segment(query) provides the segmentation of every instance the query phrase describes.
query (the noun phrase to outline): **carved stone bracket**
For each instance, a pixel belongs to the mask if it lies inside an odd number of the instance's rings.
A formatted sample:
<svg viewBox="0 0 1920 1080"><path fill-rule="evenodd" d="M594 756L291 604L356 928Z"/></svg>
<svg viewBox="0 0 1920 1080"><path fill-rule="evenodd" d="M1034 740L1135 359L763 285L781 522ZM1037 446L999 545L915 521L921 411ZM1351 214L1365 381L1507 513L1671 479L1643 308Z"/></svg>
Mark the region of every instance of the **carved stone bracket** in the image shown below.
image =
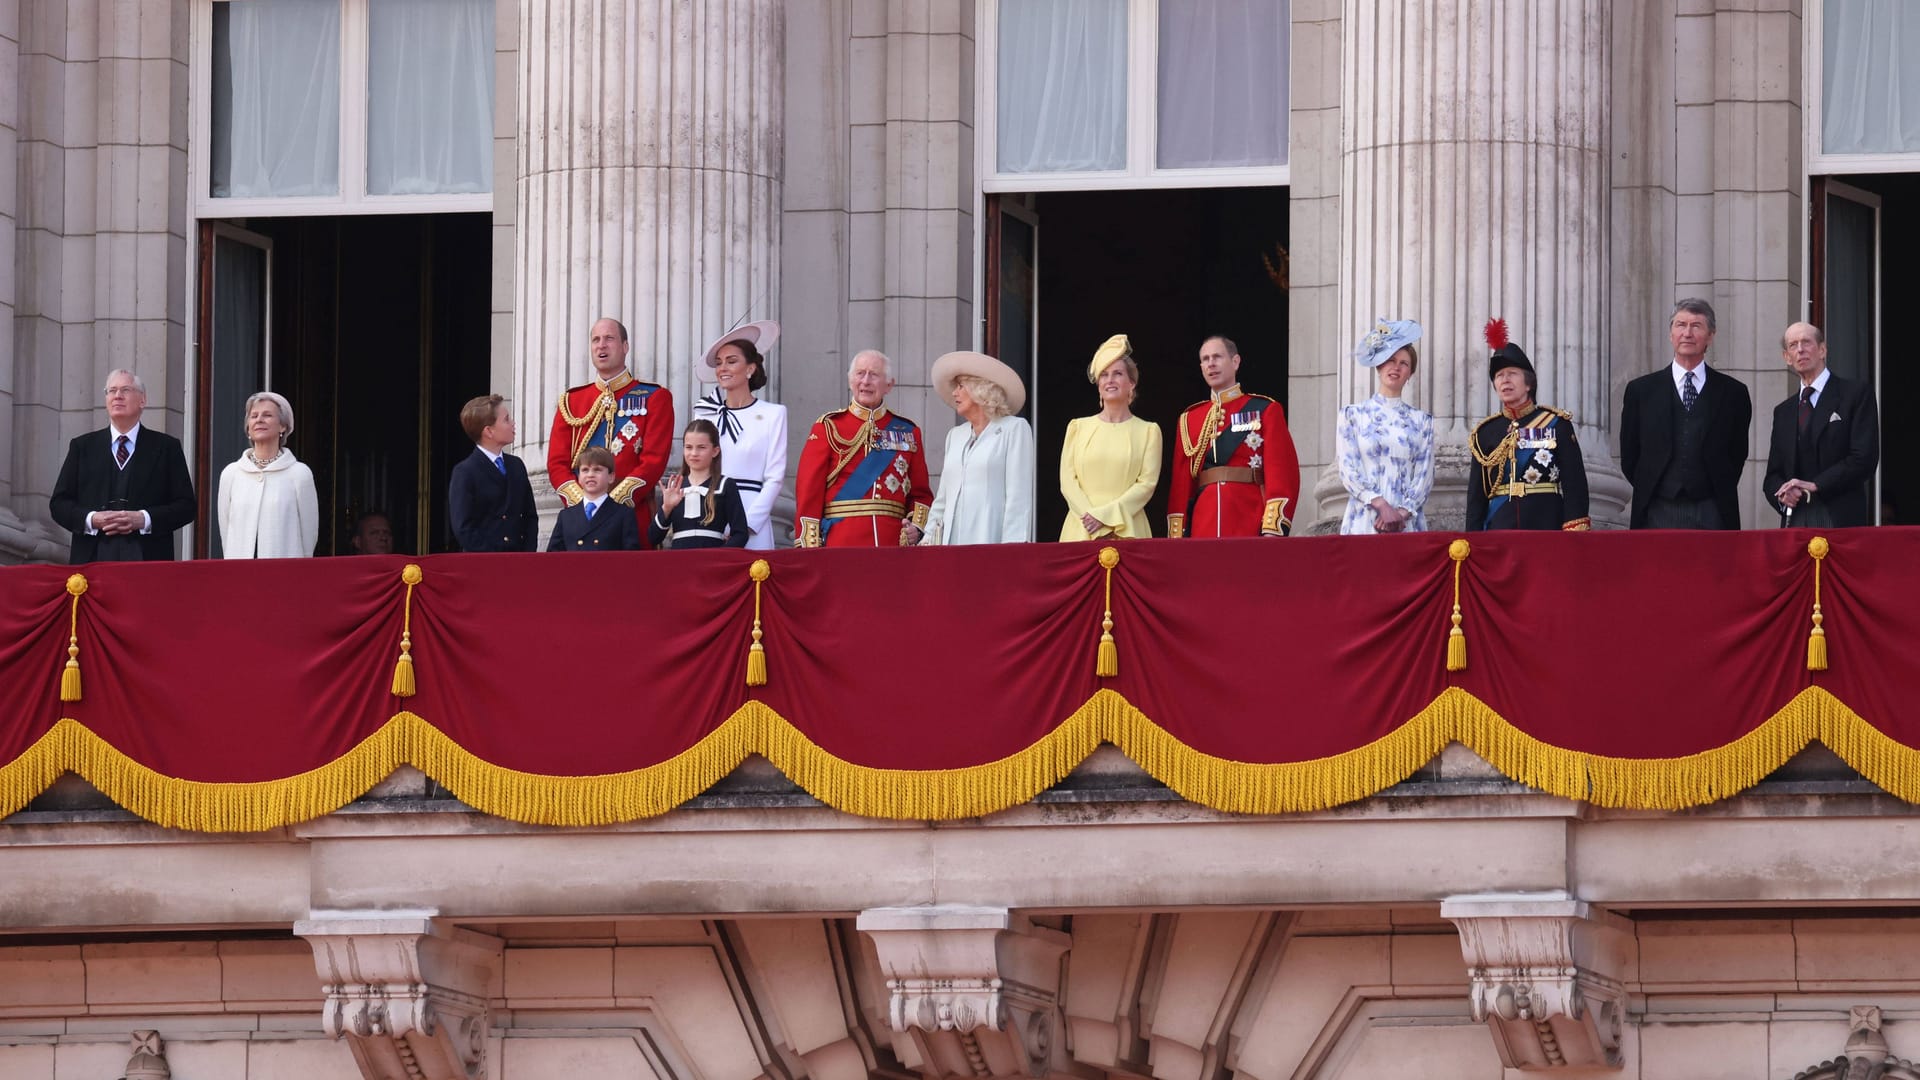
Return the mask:
<svg viewBox="0 0 1920 1080"><path fill-rule="evenodd" d="M1795 1080L1913 1080L1920 1075L1920 1069L1915 1062L1893 1057L1889 1045L1881 1030L1882 1016L1878 1006L1853 1006L1850 1011L1850 1033L1841 1056L1795 1074Z"/></svg>
<svg viewBox="0 0 1920 1080"><path fill-rule="evenodd" d="M498 966L503 944L497 939L423 917L363 918L339 917L297 921L294 931L311 945L324 992L323 1025L329 1037L346 1039L363 1076L371 1080L484 1080L488 997Z"/></svg>
<svg viewBox="0 0 1920 1080"><path fill-rule="evenodd" d="M157 1031L149 1030L132 1031L131 1047L133 1051L125 1068L122 1080L171 1080L170 1066L166 1059L162 1040Z"/></svg>
<svg viewBox="0 0 1920 1080"><path fill-rule="evenodd" d="M984 1077L1022 1073L1038 1078L1054 1070L1056 1054L1064 1061L1058 1004L1061 958L1072 940L1064 933L1036 926L1007 909L947 905L922 907L873 909L860 913L856 926L872 940L890 993L890 1026L919 1042L929 1070L935 1074Z"/></svg>
<svg viewBox="0 0 1920 1080"><path fill-rule="evenodd" d="M1442 915L1457 926L1471 984L1471 1007L1474 1018L1488 1024L1504 1066L1533 1069L1588 1066L1621 1067L1619 1044L1626 998L1621 981L1632 943L1624 921L1563 894L1487 894L1449 898L1442 903Z"/></svg>

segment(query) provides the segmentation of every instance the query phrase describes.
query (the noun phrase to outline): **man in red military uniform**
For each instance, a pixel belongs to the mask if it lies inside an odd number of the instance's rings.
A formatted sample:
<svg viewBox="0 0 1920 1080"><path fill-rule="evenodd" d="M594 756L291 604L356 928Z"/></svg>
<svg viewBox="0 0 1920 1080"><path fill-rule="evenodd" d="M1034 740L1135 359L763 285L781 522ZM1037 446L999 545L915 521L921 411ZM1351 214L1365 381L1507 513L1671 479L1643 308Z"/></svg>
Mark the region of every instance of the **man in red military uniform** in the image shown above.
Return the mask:
<svg viewBox="0 0 1920 1080"><path fill-rule="evenodd" d="M854 356L848 378L853 403L847 408L823 415L813 424L802 450L796 480L797 547L882 547L917 543L932 506L924 439L916 424L885 409L884 398L893 386L887 356L869 349Z"/></svg>
<svg viewBox="0 0 1920 1080"><path fill-rule="evenodd" d="M626 327L614 319L602 318L590 330L590 351L597 378L592 382L570 388L560 398L552 424L547 465L549 480L567 507L578 504L585 496L575 477L575 466L587 447L603 447L615 455L615 482L609 496L634 509L643 539L651 511L651 494L664 472L675 436L672 393L662 386L637 380L626 368L629 345Z"/></svg>
<svg viewBox="0 0 1920 1080"><path fill-rule="evenodd" d="M1232 340L1215 335L1201 344L1200 369L1210 391L1209 399L1188 408L1179 419L1169 498L1168 537L1287 536L1291 530L1300 480L1298 461L1281 406L1267 396L1243 392L1236 378L1241 359Z"/></svg>

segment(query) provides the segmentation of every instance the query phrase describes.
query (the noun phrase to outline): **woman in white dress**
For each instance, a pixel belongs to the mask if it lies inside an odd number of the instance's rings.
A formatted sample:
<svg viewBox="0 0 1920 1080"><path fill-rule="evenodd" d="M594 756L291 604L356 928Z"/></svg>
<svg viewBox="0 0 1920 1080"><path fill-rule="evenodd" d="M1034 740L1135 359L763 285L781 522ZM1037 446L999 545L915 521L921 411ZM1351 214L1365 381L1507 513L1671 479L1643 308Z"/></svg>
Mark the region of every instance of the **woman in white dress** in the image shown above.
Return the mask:
<svg viewBox="0 0 1920 1080"><path fill-rule="evenodd" d="M1343 535L1426 531L1424 505L1433 485L1434 439L1432 415L1408 405L1402 393L1417 368L1418 356L1414 344L1423 334L1417 321L1379 319L1354 352L1357 363L1376 372L1377 392L1367 401L1343 407L1336 428L1337 458L1342 480L1350 496L1341 527Z"/></svg>
<svg viewBox="0 0 1920 1080"><path fill-rule="evenodd" d="M778 322L762 321L744 325L722 335L707 349L701 377L717 384L713 392L695 402L694 417L711 421L720 432L722 471L740 492L752 534L746 547L763 551L775 547L770 519L787 471L787 407L754 396L767 382L765 357L780 336Z"/></svg>
<svg viewBox="0 0 1920 1080"><path fill-rule="evenodd" d="M317 494L312 471L284 446L294 427L293 410L285 397L269 391L249 396L245 406L245 431L251 444L239 460L226 466L218 479L217 516L224 559L308 557L314 553L319 533Z"/></svg>
<svg viewBox="0 0 1920 1080"><path fill-rule="evenodd" d="M924 534L926 543L950 545L1033 541L1035 535L1033 515L1035 456L1032 428L1016 414L1025 402L1025 387L1015 371L997 359L976 352L953 352L940 357L931 369L935 392L953 403L963 422L948 433L939 484Z"/></svg>

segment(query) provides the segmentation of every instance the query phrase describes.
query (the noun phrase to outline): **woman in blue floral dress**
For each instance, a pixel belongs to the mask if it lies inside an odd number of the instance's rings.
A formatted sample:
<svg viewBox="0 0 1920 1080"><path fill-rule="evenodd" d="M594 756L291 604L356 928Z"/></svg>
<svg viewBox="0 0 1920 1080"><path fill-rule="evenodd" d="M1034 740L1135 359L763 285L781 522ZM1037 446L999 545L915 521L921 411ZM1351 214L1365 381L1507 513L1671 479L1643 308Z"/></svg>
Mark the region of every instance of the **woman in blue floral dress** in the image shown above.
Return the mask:
<svg viewBox="0 0 1920 1080"><path fill-rule="evenodd" d="M1414 344L1423 334L1417 321L1380 319L1362 341L1354 354L1359 365L1377 371L1377 392L1366 401L1343 407L1336 427L1339 470L1350 497L1340 530L1342 534L1417 532L1427 529L1423 508L1433 484L1434 440L1432 415L1410 406L1401 395L1419 364Z"/></svg>

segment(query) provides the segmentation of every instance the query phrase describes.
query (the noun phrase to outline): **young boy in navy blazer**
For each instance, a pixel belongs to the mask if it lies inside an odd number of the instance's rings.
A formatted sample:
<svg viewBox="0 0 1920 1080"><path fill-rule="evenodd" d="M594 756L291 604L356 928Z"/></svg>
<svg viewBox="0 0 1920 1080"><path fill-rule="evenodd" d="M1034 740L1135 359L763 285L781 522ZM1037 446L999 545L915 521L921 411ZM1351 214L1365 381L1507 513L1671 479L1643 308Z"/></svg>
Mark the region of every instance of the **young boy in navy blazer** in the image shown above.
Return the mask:
<svg viewBox="0 0 1920 1080"><path fill-rule="evenodd" d="M582 452L576 467L576 477L585 497L579 502L560 511L547 551L623 551L640 550L640 532L635 514L617 501L608 506L608 495L613 483L616 458L604 447L590 447Z"/></svg>
<svg viewBox="0 0 1920 1080"><path fill-rule="evenodd" d="M476 445L473 453L454 467L450 481L449 508L455 534L463 552L537 551L537 515L526 468L520 458L504 452L516 436L513 421L499 394L472 399L461 410L461 425Z"/></svg>

